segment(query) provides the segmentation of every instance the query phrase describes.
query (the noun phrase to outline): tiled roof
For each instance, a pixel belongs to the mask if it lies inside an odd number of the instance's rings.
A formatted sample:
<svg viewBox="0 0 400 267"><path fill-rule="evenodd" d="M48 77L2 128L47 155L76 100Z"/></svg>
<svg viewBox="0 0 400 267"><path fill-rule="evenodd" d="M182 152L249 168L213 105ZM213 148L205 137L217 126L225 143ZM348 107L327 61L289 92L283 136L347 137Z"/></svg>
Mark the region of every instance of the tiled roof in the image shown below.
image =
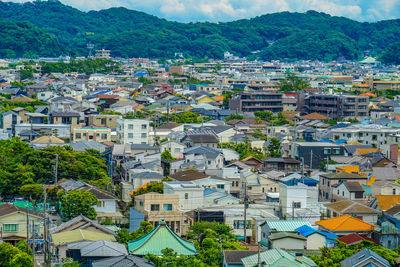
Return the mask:
<svg viewBox="0 0 400 267"><path fill-rule="evenodd" d="M265 266L272 266L276 267L280 266L295 267L317 266L314 261L307 257L303 256L302 257L301 261L296 260L296 257L294 253L290 253L278 248L274 248L260 253L260 258L261 262L265 262ZM258 260L259 258L257 254L243 258L242 257L242 262L244 267L253 267L258 265Z"/></svg>
<svg viewBox="0 0 400 267"><path fill-rule="evenodd" d="M289 237L290 238L298 239L302 240L306 240L307 239L303 236L295 233L287 232L278 232L274 233L271 233L268 238L271 240L276 240Z"/></svg>
<svg viewBox="0 0 400 267"><path fill-rule="evenodd" d="M107 258L103 259L92 262L92 266L95 267L111 267L109 266L116 267L125 267L129 266L136 267L150 267L155 266L147 260L146 259L131 255L126 255L124 256L115 257Z"/></svg>
<svg viewBox="0 0 400 267"><path fill-rule="evenodd" d="M381 211L385 211L400 203L400 195L376 195L377 203L378 206Z"/></svg>
<svg viewBox="0 0 400 267"><path fill-rule="evenodd" d="M164 222L160 222L160 223L156 228L146 235L136 240L130 241L128 243L128 249L131 254L136 255L146 255L149 253L159 256L163 255L162 250L166 248L171 248L180 255L194 255L198 253L193 243L184 240L175 234Z"/></svg>
<svg viewBox="0 0 400 267"><path fill-rule="evenodd" d="M364 236L359 235L355 233L353 233L351 234L339 237L338 239L339 241L344 243L348 245L351 245L362 242L364 240L366 240L374 243L379 244L378 242L371 238Z"/></svg>
<svg viewBox="0 0 400 267"><path fill-rule="evenodd" d="M257 253L257 251L245 250L224 250L223 253L225 260L226 263L230 265L242 265L242 263L241 259L255 254Z"/></svg>
<svg viewBox="0 0 400 267"><path fill-rule="evenodd" d="M181 181L191 181L208 177L209 176L205 174L197 171L198 170L188 170L179 172L176 173L168 176L176 180Z"/></svg>
<svg viewBox="0 0 400 267"><path fill-rule="evenodd" d="M399 213L400 211L400 205L398 204L396 204L396 205L385 211L387 213L391 215L395 215Z"/></svg>
<svg viewBox="0 0 400 267"><path fill-rule="evenodd" d="M364 192L364 190L362 186L357 182L345 182L343 183L350 192Z"/></svg>
<svg viewBox="0 0 400 267"><path fill-rule="evenodd" d="M357 148L356 151L359 155L362 155L374 152L379 152L379 149L375 148Z"/></svg>
<svg viewBox="0 0 400 267"><path fill-rule="evenodd" d="M329 119L328 117L323 115L319 113L313 112L315 113L311 113L301 117L301 119L314 120L325 120Z"/></svg>
<svg viewBox="0 0 400 267"><path fill-rule="evenodd" d="M40 214L36 212L29 210L25 208L19 207L15 205L7 203L0 205L0 217L3 216L11 214L17 212L27 213L28 212L37 216L40 216Z"/></svg>
<svg viewBox="0 0 400 267"><path fill-rule="evenodd" d="M95 242L94 242L85 246L80 249L81 256L86 257L113 257L117 256L128 255L125 245L115 242L108 241L104 240L100 240Z"/></svg>
<svg viewBox="0 0 400 267"><path fill-rule="evenodd" d="M335 231L371 231L377 228L373 225L356 218L348 215L342 215L342 216L331 218L325 220L317 221L316 224L330 230Z"/></svg>
<svg viewBox="0 0 400 267"><path fill-rule="evenodd" d="M369 207L356 202L354 202L350 200L343 200L341 201L335 202L333 203L325 204L326 207L331 209L342 214L354 214L352 213L359 214L376 214L379 212L378 211Z"/></svg>
<svg viewBox="0 0 400 267"><path fill-rule="evenodd" d="M364 248L364 249L359 251L351 256L342 261L341 261L340 265L344 267L361 266L391 266L388 260L387 260L381 256L369 249ZM368 262L369 260L369 264L363 265ZM373 263L376 262L377 264Z"/></svg>
<svg viewBox="0 0 400 267"><path fill-rule="evenodd" d="M337 172L339 173L335 173L321 174L322 177L330 179L366 179L369 177L364 177L357 174L350 173L346 172Z"/></svg>

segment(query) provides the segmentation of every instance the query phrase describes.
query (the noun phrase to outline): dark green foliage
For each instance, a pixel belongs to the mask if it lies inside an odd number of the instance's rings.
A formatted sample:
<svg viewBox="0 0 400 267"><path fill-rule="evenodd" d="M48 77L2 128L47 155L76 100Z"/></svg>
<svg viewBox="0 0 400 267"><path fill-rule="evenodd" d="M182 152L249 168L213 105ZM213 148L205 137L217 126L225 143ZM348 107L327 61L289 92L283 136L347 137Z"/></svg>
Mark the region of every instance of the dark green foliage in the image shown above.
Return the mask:
<svg viewBox="0 0 400 267"><path fill-rule="evenodd" d="M132 196L133 199L136 196L144 194L151 192L156 192L162 194L163 194L163 183L161 182L152 182L145 188L141 188L133 193Z"/></svg>
<svg viewBox="0 0 400 267"><path fill-rule="evenodd" d="M200 114L188 111L185 112L181 113L176 113L170 114L170 120L179 123L200 123L205 122L210 120L212 119L206 116L201 116ZM165 114L162 120L167 121L166 116Z"/></svg>
<svg viewBox="0 0 400 267"><path fill-rule="evenodd" d="M0 58L14 58L18 57L35 58L39 56L45 56L58 55L63 52L58 42L56 37L52 35L32 24L26 21L22 22L20 21L12 22L8 20L0 20ZM26 71L21 71L24 76Z"/></svg>
<svg viewBox="0 0 400 267"><path fill-rule="evenodd" d="M24 247L21 243L18 243L16 248L8 242L4 242L0 244L0 266L5 267L21 267L32 266L32 256L28 255L25 251L20 250ZM26 242L25 244L25 250L26 248Z"/></svg>
<svg viewBox="0 0 400 267"><path fill-rule="evenodd" d="M97 58L99 59L92 59L91 58L84 60L72 60L68 63L61 62L53 63L41 62L42 69L42 73L59 73L76 72L89 74L98 73L103 73L120 72L120 66L117 62L107 59Z"/></svg>
<svg viewBox="0 0 400 267"><path fill-rule="evenodd" d="M117 242L127 245L128 241L135 240L139 238L140 238L148 233L154 229L152 228L154 228L152 224L146 221L142 221L141 223L140 221L140 226L137 230L130 233L124 228L118 231L117 234L116 238Z"/></svg>
<svg viewBox="0 0 400 267"><path fill-rule="evenodd" d="M221 143L220 146L222 148L229 148L234 150L239 153L240 159L243 159L252 156L260 160L266 157L266 156L263 150L259 148L251 147L250 141L246 139L245 143L239 143L235 146L234 142L226 143Z"/></svg>
<svg viewBox="0 0 400 267"><path fill-rule="evenodd" d="M269 157L280 157L282 156L280 147L280 143L279 139L276 138L272 138L269 140L270 142L267 148Z"/></svg>
<svg viewBox="0 0 400 267"><path fill-rule="evenodd" d="M383 53L380 58L380 60L386 63L391 64L396 64L396 65L400 64L400 41L389 46L388 47Z"/></svg>
<svg viewBox="0 0 400 267"><path fill-rule="evenodd" d="M83 215L90 219L95 220L97 216L97 214L93 206L97 205L98 201L97 197L90 192L85 191L81 190L72 190L67 193L64 190L57 193L61 203L61 207L62 215L65 222L80 215Z"/></svg>
<svg viewBox="0 0 400 267"><path fill-rule="evenodd" d="M0 2L0 19L9 20L16 23L3 22L5 31L0 30L6 38L0 38L0 56L14 57L21 54L29 56L46 55L58 56L62 53L73 55L87 55L86 43L91 41L98 48L111 49L114 56L127 57L150 57L173 58L176 51L206 62L211 58L222 58L224 51L230 51L240 56L251 56L263 59L307 59L330 60L342 57L349 59L358 59L366 49L374 56L381 54L386 48L388 44L400 42L400 25L398 20L390 20L373 23L362 23L341 17L335 17L322 13L311 11L304 13L294 13L284 12L265 15L250 19L224 23L181 23L169 21L139 12L122 8L114 8L98 11L83 12L65 5L58 1L37 1L20 4ZM392 63L394 50L387 50L387 55L382 57L385 62ZM23 33L21 41L15 31ZM37 27L31 25L20 21L28 21ZM252 55L252 51L260 51L260 53Z"/></svg>
<svg viewBox="0 0 400 267"><path fill-rule="evenodd" d="M22 107L30 111L30 112L34 112L36 108L35 107L39 105L49 105L48 103L37 100L36 100L32 102L14 102L6 100L2 100L1 99L0 104L2 107L2 111L5 112L13 109L17 107Z"/></svg>
<svg viewBox="0 0 400 267"><path fill-rule="evenodd" d="M367 248L371 250L384 258L390 262L391 266L397 266L396 260L400 255L399 253L394 251L375 244L369 241L363 241L363 242L350 246L348 246L340 241L336 248L330 248L324 247L320 249L321 255L308 256L319 266L324 267L341 267L340 262L351 256L361 250Z"/></svg>
<svg viewBox="0 0 400 267"><path fill-rule="evenodd" d="M310 86L309 85L308 82L303 81L293 73L290 72L286 74L286 78L279 82L278 85L280 89L281 92L288 93L294 92L295 93L297 92L305 89Z"/></svg>
<svg viewBox="0 0 400 267"><path fill-rule="evenodd" d="M275 116L272 112L268 111L258 111L254 112L255 117L268 122L269 122L274 126L281 126L287 124L289 124L289 122L281 112L280 112Z"/></svg>
<svg viewBox="0 0 400 267"><path fill-rule="evenodd" d="M231 120L239 120L244 119L244 116L237 114L232 114L228 116L225 118L225 122L226 120L227 122Z"/></svg>
<svg viewBox="0 0 400 267"><path fill-rule="evenodd" d="M99 155L90 151L84 152L74 152L70 146L61 147L55 146L39 150L35 150L26 143L16 138L9 140L4 140L0 141L0 175L2 178L0 181L0 193L13 194L18 193L21 186L29 184L55 183L53 166L55 165L56 154L58 154L58 180L65 178L68 179L82 180L88 182L97 181L100 188L105 189L107 184L110 180L107 175L107 168L103 159L99 158Z"/></svg>
<svg viewBox="0 0 400 267"><path fill-rule="evenodd" d="M176 160L171 154L168 150L164 150L161 154L161 158L166 159L164 160L171 161Z"/></svg>

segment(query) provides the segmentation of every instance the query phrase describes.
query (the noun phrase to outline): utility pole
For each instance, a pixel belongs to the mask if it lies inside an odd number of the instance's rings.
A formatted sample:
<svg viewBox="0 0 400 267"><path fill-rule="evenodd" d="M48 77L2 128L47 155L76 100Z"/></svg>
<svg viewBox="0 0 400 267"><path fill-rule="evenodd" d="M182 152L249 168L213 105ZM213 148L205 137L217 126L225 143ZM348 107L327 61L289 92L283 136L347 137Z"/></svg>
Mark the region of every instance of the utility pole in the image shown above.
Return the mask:
<svg viewBox="0 0 400 267"><path fill-rule="evenodd" d="M45 185L43 185L44 203L44 212L43 223L44 227L43 231L44 243L44 261L46 262L47 257L46 257L48 253L47 234L46 217L47 196L46 191Z"/></svg>
<svg viewBox="0 0 400 267"><path fill-rule="evenodd" d="M26 217L26 230L27 234L26 234L27 250L27 254L29 254L29 207L27 208Z"/></svg>
<svg viewBox="0 0 400 267"><path fill-rule="evenodd" d="M33 244L32 248L33 246L32 261L33 259L32 263L33 261L33 267L35 267L35 222L33 218L32 223L33 226L32 227L33 232L32 230L33 233L32 238Z"/></svg>
<svg viewBox="0 0 400 267"><path fill-rule="evenodd" d="M247 243L246 241L247 241L246 231L247 229L247 184L248 183L244 182L244 242Z"/></svg>

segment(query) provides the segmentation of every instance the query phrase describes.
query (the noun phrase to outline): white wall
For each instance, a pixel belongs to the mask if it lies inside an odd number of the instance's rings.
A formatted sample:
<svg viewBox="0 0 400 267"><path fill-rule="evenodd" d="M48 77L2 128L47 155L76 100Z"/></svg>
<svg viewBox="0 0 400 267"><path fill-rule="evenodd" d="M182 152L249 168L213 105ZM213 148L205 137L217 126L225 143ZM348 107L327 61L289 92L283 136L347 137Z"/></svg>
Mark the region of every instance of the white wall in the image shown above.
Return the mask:
<svg viewBox="0 0 400 267"><path fill-rule="evenodd" d="M318 233L316 233L309 235L307 238L306 245L308 250L317 250L321 248L326 246L326 237Z"/></svg>
<svg viewBox="0 0 400 267"><path fill-rule="evenodd" d="M276 240L273 241L271 247L271 248L275 248L288 249L288 250L293 249L304 249L305 244L305 240L303 240L287 237L289 238L283 238Z"/></svg>
<svg viewBox="0 0 400 267"><path fill-rule="evenodd" d="M96 212L105 213L115 213L117 210L117 205L116 200L97 200L99 201L98 205L95 205L94 207L96 211Z"/></svg>

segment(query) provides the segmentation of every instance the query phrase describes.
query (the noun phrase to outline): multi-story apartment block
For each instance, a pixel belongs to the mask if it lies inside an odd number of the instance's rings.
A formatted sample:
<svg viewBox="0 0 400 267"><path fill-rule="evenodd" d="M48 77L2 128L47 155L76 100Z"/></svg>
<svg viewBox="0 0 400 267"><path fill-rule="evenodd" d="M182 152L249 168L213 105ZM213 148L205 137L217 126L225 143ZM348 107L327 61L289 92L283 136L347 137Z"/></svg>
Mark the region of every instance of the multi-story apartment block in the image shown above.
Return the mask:
<svg viewBox="0 0 400 267"><path fill-rule="evenodd" d="M86 118L86 122L88 126L94 126L107 127L112 129L116 128L116 122L118 119L122 119L122 116L120 115L108 115L100 114L96 114L94 115L90 115Z"/></svg>
<svg viewBox="0 0 400 267"><path fill-rule="evenodd" d="M72 129L72 138L74 143L83 140L101 142L111 141L111 129L104 127L78 127L80 128L76 128Z"/></svg>
<svg viewBox="0 0 400 267"><path fill-rule="evenodd" d="M274 93L262 91L257 91L253 92L242 92L236 97L230 100L229 105L230 109L235 110L238 112L247 112L264 111L279 112L283 111L283 94L279 93Z"/></svg>
<svg viewBox="0 0 400 267"><path fill-rule="evenodd" d="M316 112L327 116L332 119L347 118L353 118L361 120L368 118L368 112L369 100L368 96L344 95L339 94L335 95L321 94L308 94L304 99L304 105L298 105L303 107L303 112L310 113Z"/></svg>
<svg viewBox="0 0 400 267"><path fill-rule="evenodd" d="M150 121L139 119L117 119L117 142L124 144L149 144Z"/></svg>

